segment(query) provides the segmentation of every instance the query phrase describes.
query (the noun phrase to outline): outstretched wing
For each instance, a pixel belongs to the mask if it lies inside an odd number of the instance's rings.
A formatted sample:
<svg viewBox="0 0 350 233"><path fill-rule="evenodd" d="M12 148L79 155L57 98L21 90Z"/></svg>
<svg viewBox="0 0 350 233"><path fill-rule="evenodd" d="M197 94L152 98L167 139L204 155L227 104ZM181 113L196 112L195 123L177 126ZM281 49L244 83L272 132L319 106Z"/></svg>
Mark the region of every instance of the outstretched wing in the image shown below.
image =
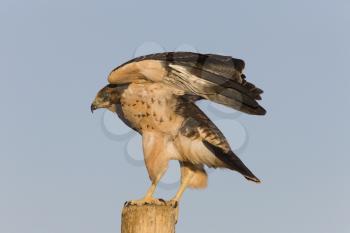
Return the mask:
<svg viewBox="0 0 350 233"><path fill-rule="evenodd" d="M185 118L185 120L180 129L180 134L185 137L191 140L191 144L198 140L202 143L194 145L189 151L198 150L196 157L200 159L202 163L207 164L205 165L216 167L217 165L215 160L210 159L210 155L206 154L204 148L205 148L228 168L240 173L247 179L259 183L260 181L247 167L231 149L226 139L219 129L215 125L194 103L183 102L180 101L178 106L177 113ZM190 154L186 156L192 156ZM195 161L197 159L191 159Z"/></svg>
<svg viewBox="0 0 350 233"><path fill-rule="evenodd" d="M244 68L245 64L243 60L237 59L231 57L211 54L202 54L187 52L170 52L164 53L153 54L136 58L125 63L113 70L108 77L108 81L113 84L117 84L141 81L145 80L155 82L161 82L174 88L174 92L178 95L196 95L201 97L233 108L249 114L262 115L266 113L265 109L260 106L257 101L261 99L260 95L263 91L251 83L246 81L245 76L242 72Z"/></svg>

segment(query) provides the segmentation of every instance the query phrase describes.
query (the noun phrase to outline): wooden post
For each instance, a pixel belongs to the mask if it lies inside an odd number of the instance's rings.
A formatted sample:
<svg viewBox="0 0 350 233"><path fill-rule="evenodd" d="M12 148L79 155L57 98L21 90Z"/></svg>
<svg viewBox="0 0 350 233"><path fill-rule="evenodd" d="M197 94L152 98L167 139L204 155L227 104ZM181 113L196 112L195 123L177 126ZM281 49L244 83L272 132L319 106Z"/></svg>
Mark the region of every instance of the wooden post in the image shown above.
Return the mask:
<svg viewBox="0 0 350 233"><path fill-rule="evenodd" d="M165 203L163 204L147 204L139 206L136 205L126 204L122 210L122 214L121 233L175 233L175 225L177 222L178 210L178 206L175 206L169 203Z"/></svg>

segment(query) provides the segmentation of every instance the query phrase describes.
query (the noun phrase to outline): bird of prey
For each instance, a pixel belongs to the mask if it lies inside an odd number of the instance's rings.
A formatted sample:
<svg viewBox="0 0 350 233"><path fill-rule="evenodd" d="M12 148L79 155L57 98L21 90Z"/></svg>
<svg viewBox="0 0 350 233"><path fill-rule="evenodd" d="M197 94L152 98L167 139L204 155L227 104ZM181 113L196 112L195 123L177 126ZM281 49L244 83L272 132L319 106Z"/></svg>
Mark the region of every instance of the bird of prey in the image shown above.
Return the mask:
<svg viewBox="0 0 350 233"><path fill-rule="evenodd" d="M167 169L169 160L178 160L181 168L181 184L175 196L171 201L177 203L187 187L196 188L205 188L207 184L207 174L204 166L215 168L226 168L240 173L248 180L259 183L260 181L233 152L224 135L206 115L196 106L195 102L201 99L209 100L252 115L263 115L267 112L257 102L261 97L263 91L248 81L242 72L245 65L243 60L221 55L184 52L167 52L138 57L119 66L110 73L108 78L109 84L98 92L91 106L91 112L102 107L116 113L123 122L142 135L142 141L145 164L152 184L144 198L133 202L134 204L155 203L160 201L152 197L157 185Z"/></svg>

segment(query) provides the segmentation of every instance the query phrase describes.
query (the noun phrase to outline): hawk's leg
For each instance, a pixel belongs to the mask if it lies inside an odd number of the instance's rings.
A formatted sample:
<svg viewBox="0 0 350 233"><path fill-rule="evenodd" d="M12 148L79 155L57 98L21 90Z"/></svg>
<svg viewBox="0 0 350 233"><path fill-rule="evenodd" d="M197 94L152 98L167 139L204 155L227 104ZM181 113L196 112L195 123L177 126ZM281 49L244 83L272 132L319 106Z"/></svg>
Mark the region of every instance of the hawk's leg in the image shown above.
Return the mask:
<svg viewBox="0 0 350 233"><path fill-rule="evenodd" d="M193 173L191 173L187 174L181 181L181 184L176 194L172 200L171 201L175 203L177 203L181 198L186 188L188 187L191 180L194 175Z"/></svg>
<svg viewBox="0 0 350 233"><path fill-rule="evenodd" d="M181 172L181 184L176 194L172 200L170 201L172 201L174 205L180 200L184 192L187 187L196 188L205 188L207 185L207 175L204 169L203 165L197 165L187 162L180 162Z"/></svg>
<svg viewBox="0 0 350 233"><path fill-rule="evenodd" d="M153 195L156 189L158 183L161 177L161 175L159 178L154 181L152 181L152 184L148 190L146 194L143 199L137 200L133 200L128 202L127 204L130 205L137 205L152 204L156 204L160 205L161 204L165 204L165 201L161 199L157 199L153 197Z"/></svg>
<svg viewBox="0 0 350 233"><path fill-rule="evenodd" d="M144 198L140 200L132 201L131 200L130 204L142 205L146 203L161 204L165 204L165 201L153 198L153 195L158 184L163 175L166 171L168 167L168 163L169 159L168 154L165 149L166 148L166 144L168 140L163 134L153 131L144 131L142 136L143 140L143 148L145 160L146 167L150 178L152 182L151 186L148 190Z"/></svg>

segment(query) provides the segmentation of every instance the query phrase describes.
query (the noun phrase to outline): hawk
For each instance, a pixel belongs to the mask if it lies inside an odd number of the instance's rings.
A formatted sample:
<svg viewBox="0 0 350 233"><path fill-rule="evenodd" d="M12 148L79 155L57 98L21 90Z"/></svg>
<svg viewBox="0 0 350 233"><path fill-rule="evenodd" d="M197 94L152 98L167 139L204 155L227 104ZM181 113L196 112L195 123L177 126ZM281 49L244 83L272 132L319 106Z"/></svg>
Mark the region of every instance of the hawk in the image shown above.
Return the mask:
<svg viewBox="0 0 350 233"><path fill-rule="evenodd" d="M133 202L134 204L155 203L161 201L152 197L158 184L167 169L169 160L178 160L181 168L181 184L172 202L178 202L186 188L205 188L207 184L207 174L204 166L215 168L226 168L240 173L248 180L259 183L260 181L233 152L224 135L194 102L203 99L212 101L252 115L263 115L267 112L257 102L261 97L263 91L248 81L242 72L245 65L243 60L221 55L184 52L166 52L137 57L117 67L109 74L108 79L109 84L99 91L91 106L91 111L102 108L115 112L124 123L141 134L145 164L152 184L143 199Z"/></svg>

